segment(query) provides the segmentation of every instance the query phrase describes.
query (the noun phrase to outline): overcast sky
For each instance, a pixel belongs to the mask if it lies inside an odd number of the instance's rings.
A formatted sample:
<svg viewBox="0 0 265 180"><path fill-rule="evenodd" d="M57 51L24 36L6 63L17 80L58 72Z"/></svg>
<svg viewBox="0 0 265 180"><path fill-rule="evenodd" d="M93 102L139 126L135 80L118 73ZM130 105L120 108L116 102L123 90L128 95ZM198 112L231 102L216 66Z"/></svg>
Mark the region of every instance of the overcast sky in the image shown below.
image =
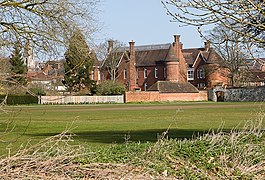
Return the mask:
<svg viewBox="0 0 265 180"><path fill-rule="evenodd" d="M100 21L105 25L101 32L97 35L98 41L103 41L110 38L126 43L132 40L136 41L136 45L142 45L155 44L168 43L173 42L173 35L177 34L181 35L181 41L184 45L184 48L199 47L203 46L203 42L197 32L195 27L189 26L184 27L180 27L179 24L170 22L170 16L166 15L166 11L161 4L160 0L103 0L98 8L102 11L99 15Z"/></svg>

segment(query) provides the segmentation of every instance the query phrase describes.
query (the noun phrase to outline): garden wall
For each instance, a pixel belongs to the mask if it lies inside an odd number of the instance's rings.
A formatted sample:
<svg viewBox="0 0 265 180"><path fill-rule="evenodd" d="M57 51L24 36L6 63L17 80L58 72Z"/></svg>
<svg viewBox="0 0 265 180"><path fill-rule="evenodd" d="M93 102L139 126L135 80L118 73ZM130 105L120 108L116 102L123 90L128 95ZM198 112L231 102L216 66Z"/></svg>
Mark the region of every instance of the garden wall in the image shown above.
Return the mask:
<svg viewBox="0 0 265 180"><path fill-rule="evenodd" d="M125 102L143 102L168 101L207 101L208 99L207 92L205 91L201 91L198 93L165 93L153 92L149 91L151 92L126 92L125 97Z"/></svg>
<svg viewBox="0 0 265 180"><path fill-rule="evenodd" d="M230 88L224 89L219 87L212 90L209 90L208 95L209 93L209 100L216 101L218 101L218 93L223 92L223 101L228 102L244 102L242 101L249 102L261 102L265 101L265 87L263 86L259 86L261 87L253 87L235 88Z"/></svg>
<svg viewBox="0 0 265 180"><path fill-rule="evenodd" d="M102 103L124 103L124 96L122 95L118 95L120 96L41 96L39 100L39 104L85 104Z"/></svg>

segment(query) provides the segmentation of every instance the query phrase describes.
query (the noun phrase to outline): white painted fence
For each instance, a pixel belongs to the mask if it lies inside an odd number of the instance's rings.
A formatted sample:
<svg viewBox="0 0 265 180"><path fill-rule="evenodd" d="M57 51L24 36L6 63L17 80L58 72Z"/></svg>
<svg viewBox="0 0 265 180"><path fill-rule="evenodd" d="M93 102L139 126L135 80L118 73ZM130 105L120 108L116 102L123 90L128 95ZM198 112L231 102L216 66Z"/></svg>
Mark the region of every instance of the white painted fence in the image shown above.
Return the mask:
<svg viewBox="0 0 265 180"><path fill-rule="evenodd" d="M40 96L38 105L39 104L86 104L103 103L124 103L124 96L122 95L118 95L120 96Z"/></svg>

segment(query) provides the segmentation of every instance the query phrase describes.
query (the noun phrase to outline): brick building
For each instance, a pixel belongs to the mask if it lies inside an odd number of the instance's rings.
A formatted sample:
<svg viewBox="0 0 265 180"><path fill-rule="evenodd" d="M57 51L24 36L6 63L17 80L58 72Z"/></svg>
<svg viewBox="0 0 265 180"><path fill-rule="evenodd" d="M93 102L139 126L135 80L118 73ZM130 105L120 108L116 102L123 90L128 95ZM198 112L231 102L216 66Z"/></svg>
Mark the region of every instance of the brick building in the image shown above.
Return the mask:
<svg viewBox="0 0 265 180"><path fill-rule="evenodd" d="M180 87L177 92L187 91L187 86L191 91L195 91L191 84L198 88L210 88L216 85L220 85L228 84L228 80L225 69L219 64L222 60L210 45L209 43L205 43L205 47L201 48L185 49L180 41L180 36L175 34L173 43L142 46L136 46L134 41L129 42L129 47L121 48L115 54L116 58L115 65L115 79L116 79L126 85L128 91L139 90L143 91L152 90L162 87L166 88L160 91L170 91L171 88L175 93L176 91L174 88ZM107 64L109 64L112 59L114 52L112 52L113 41L109 41L109 56L103 61L101 71L101 80L111 79Z"/></svg>

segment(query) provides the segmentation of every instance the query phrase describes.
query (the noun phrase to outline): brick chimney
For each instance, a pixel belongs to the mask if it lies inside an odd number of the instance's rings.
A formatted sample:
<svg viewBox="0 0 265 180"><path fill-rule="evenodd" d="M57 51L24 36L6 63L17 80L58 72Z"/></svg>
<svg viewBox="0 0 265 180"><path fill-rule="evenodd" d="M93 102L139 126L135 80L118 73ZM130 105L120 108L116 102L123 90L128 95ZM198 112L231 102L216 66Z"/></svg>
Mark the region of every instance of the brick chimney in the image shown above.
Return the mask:
<svg viewBox="0 0 265 180"><path fill-rule="evenodd" d="M169 81L178 82L179 80L179 60L177 56L176 55L175 49L174 45L171 45L169 49L168 55L167 56L165 60L166 62L166 80Z"/></svg>
<svg viewBox="0 0 265 180"><path fill-rule="evenodd" d="M113 40L108 40L108 53L112 51L114 42Z"/></svg>
<svg viewBox="0 0 265 180"><path fill-rule="evenodd" d="M174 35L174 40L173 45L175 49L176 55L179 60L180 57L180 53L182 45L181 46L180 39L180 35Z"/></svg>
<svg viewBox="0 0 265 180"><path fill-rule="evenodd" d="M204 42L204 47L205 51L209 51L211 44L209 40L208 40Z"/></svg>
<svg viewBox="0 0 265 180"><path fill-rule="evenodd" d="M135 59L135 42L132 40L133 41L129 42L130 50L130 54L129 69L129 91L133 91L136 87L136 69L135 64L136 66Z"/></svg>

